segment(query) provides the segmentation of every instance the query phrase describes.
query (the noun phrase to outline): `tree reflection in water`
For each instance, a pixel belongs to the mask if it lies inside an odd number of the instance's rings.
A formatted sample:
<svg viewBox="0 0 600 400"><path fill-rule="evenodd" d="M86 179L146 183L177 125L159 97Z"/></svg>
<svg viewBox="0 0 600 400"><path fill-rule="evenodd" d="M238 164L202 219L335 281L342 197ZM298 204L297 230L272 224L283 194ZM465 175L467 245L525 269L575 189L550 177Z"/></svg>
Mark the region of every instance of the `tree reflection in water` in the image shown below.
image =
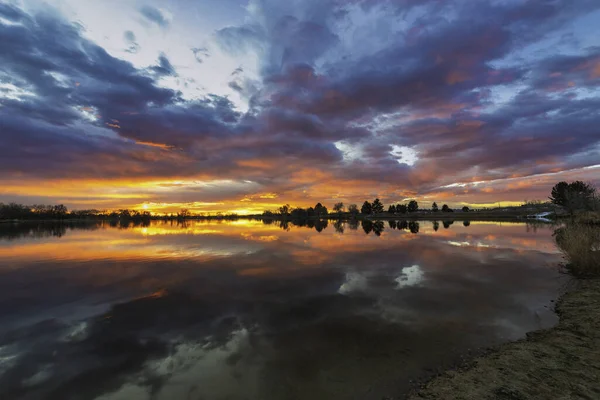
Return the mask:
<svg viewBox="0 0 600 400"><path fill-rule="evenodd" d="M28 222L3 224L0 233L0 240L4 239L57 237L61 237L74 229L94 230L108 227L126 230L134 228L147 228L151 226L151 220L109 220L107 221L79 221L57 222ZM349 219L351 220L333 220L332 224L336 233L343 234L346 228L356 231L361 225L365 234L373 233L379 237L385 230L384 221ZM299 220L287 219L280 220L276 219L261 219L262 225L275 225L288 232L292 227L308 228L321 232L328 228L330 221L326 219L303 219ZM398 220L388 220L387 224L390 230L407 230L414 235L420 232L420 223L416 221ZM189 228L196 222L184 220L172 220L164 223L184 230ZM444 228L448 229L455 221L442 221ZM434 231L439 231L439 221L432 221ZM536 225L528 224L527 229L535 232ZM464 221L463 226L467 227L471 226L471 221ZM224 221L212 221L212 223L219 224Z"/></svg>
<svg viewBox="0 0 600 400"><path fill-rule="evenodd" d="M372 399L402 394L408 389L408 379L417 379L426 369L451 363L468 349L495 344L522 336L528 331L551 325L554 317L548 307L561 285L555 269L546 267L561 261L547 227L528 233L524 224L473 223L467 230L462 225L441 233L431 228L440 222L351 220L276 221L266 220L163 222L112 227L107 223L81 225L0 227L1 238L15 237L15 231L21 232L20 240L0 243L0 272L0 356L9 361L0 367L0 399L69 399L100 398L104 400L194 398L302 399L326 400L354 398L357 393L373 393ZM566 231L559 239L564 247Z"/></svg>

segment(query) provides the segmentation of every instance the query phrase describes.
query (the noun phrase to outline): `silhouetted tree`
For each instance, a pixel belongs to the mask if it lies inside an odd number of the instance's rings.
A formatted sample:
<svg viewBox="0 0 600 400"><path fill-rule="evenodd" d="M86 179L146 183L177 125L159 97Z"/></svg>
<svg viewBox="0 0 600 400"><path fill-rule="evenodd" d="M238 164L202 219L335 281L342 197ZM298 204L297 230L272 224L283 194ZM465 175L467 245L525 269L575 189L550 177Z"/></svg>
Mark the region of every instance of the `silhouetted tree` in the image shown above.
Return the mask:
<svg viewBox="0 0 600 400"><path fill-rule="evenodd" d="M436 202L435 201L432 205L432 211L434 212L438 212L439 210L438 206Z"/></svg>
<svg viewBox="0 0 600 400"><path fill-rule="evenodd" d="M408 210L408 209L407 205L404 204L400 204L396 206L396 209L397 213L404 214L406 214Z"/></svg>
<svg viewBox="0 0 600 400"><path fill-rule="evenodd" d="M279 207L279 211L280 215L285 216L287 216L290 212L290 205L288 204L286 204Z"/></svg>
<svg viewBox="0 0 600 400"><path fill-rule="evenodd" d="M43 205L39 204L36 204L30 207L30 211L36 214L40 215L47 214L51 212L52 206ZM3 203L0 207L4 206Z"/></svg>
<svg viewBox="0 0 600 400"><path fill-rule="evenodd" d="M296 221L301 220L305 220L309 217L308 212L307 210L300 208L296 208L291 211L290 215L292 219L292 220Z"/></svg>
<svg viewBox="0 0 600 400"><path fill-rule="evenodd" d="M25 219L33 216L33 212L31 208L27 208L26 206L14 203L7 204L0 204L0 219Z"/></svg>
<svg viewBox="0 0 600 400"><path fill-rule="evenodd" d="M444 212L450 212L452 211L447 204L444 204L442 207L441 211Z"/></svg>
<svg viewBox="0 0 600 400"><path fill-rule="evenodd" d="M52 215L56 218L64 218L66 215L68 211L65 205L59 204L61 205L56 205L52 207Z"/></svg>
<svg viewBox="0 0 600 400"><path fill-rule="evenodd" d="M320 203L317 203L314 209L315 215L318 217L322 217L327 216L328 212L327 208Z"/></svg>
<svg viewBox="0 0 600 400"><path fill-rule="evenodd" d="M372 214L373 211L371 203L370 203L367 201L365 201L362 206L361 209L361 213L367 215Z"/></svg>
<svg viewBox="0 0 600 400"><path fill-rule="evenodd" d="M350 204L348 207L348 211L351 215L356 216L356 213L357 215L359 211L357 205L355 204Z"/></svg>
<svg viewBox="0 0 600 400"><path fill-rule="evenodd" d="M373 203L372 206L372 213L374 214L378 214L383 213L384 209L384 207L380 200L377 198L376 198Z"/></svg>
<svg viewBox="0 0 600 400"><path fill-rule="evenodd" d="M551 195L549 198L551 201L551 203L562 206L566 206L567 202L567 193L569 190L569 185L566 181L561 181L554 186L551 191Z"/></svg>
<svg viewBox="0 0 600 400"><path fill-rule="evenodd" d="M469 207L465 206L463 206L462 209L463 212L468 212L470 211Z"/></svg>
<svg viewBox="0 0 600 400"><path fill-rule="evenodd" d="M179 211L178 216L179 219L185 219L190 217L191 215L191 214L189 210L185 208L184 208Z"/></svg>
<svg viewBox="0 0 600 400"><path fill-rule="evenodd" d="M388 213L393 214L397 213L396 212L396 207L394 205L390 205L388 209Z"/></svg>
<svg viewBox="0 0 600 400"><path fill-rule="evenodd" d="M414 212L418 211L418 205L417 201L413 200L412 200L408 203L407 210L408 208L408 212Z"/></svg>
<svg viewBox="0 0 600 400"><path fill-rule="evenodd" d="M335 212L339 214L339 213L343 212L344 208L344 204L343 202L339 202L335 204L334 203L333 209Z"/></svg>
<svg viewBox="0 0 600 400"><path fill-rule="evenodd" d="M569 184L563 181L558 183L552 188L551 195L549 198L553 204L559 205L565 207L572 215L575 210L588 210L593 208L595 200L594 197L596 190L592 185L579 181L575 181Z"/></svg>

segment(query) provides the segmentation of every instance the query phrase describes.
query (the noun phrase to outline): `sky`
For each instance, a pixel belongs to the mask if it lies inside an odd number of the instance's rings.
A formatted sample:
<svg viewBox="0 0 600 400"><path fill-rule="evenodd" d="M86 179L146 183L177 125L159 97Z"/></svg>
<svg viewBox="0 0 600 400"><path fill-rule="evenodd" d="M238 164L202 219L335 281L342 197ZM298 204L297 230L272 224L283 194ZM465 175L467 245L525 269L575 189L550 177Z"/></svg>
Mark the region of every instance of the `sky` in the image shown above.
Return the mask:
<svg viewBox="0 0 600 400"><path fill-rule="evenodd" d="M577 180L600 184L600 6L598 0L285 0L0 0L0 202L63 204L76 209L144 208L160 214L188 207L192 212L259 213L286 203L295 206L361 203L379 197L385 205L415 198L426 208L434 201L451 205L498 206L546 199L555 182Z"/></svg>

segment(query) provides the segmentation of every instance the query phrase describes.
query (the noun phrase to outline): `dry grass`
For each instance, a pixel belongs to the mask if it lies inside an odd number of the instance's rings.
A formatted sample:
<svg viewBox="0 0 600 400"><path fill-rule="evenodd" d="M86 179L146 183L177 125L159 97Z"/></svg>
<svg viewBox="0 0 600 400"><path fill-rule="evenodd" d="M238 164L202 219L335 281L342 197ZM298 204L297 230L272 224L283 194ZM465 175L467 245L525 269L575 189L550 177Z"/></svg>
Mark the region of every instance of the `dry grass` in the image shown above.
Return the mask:
<svg viewBox="0 0 600 400"><path fill-rule="evenodd" d="M526 340L505 344L489 355L475 359L472 364L459 371L449 371L428 383L409 399L414 400L419 399L442 400L450 399L479 400L495 399L516 400L543 399L600 399L600 278L600 226L591 224L587 215L584 223L570 223L554 231L556 243L567 260L566 269L574 276L587 279L577 281L578 288L564 295L558 303L556 310L560 318L559 324L552 329L528 333Z"/></svg>
<svg viewBox="0 0 600 400"><path fill-rule="evenodd" d="M585 224L600 225L600 211L586 211L578 213L575 216L575 221L578 223Z"/></svg>
<svg viewBox="0 0 600 400"><path fill-rule="evenodd" d="M527 339L503 345L496 352L476 359L463 370L447 372L432 381L409 399L451 400L473 400L600 399L600 280L592 279L580 282L579 289L566 294L558 304L557 309L560 319L558 326L548 330L535 332L528 335Z"/></svg>
<svg viewBox="0 0 600 400"><path fill-rule="evenodd" d="M501 399L510 400L548 399L600 399L600 278L600 226L591 224L587 219L585 223L571 223L555 231L555 240L568 262L565 268L575 276L586 279L577 281L578 288L564 295L559 302L556 310L560 318L559 324L552 329L529 333L526 340L505 344L492 353L476 359L462 370L448 372L433 380L412 396L411 400L422 399L441 400L452 399L475 400Z"/></svg>
<svg viewBox="0 0 600 400"><path fill-rule="evenodd" d="M579 278L600 277L600 227L595 225L574 223L558 229L555 233L555 239L558 246L564 255L567 261L565 266L569 273Z"/></svg>

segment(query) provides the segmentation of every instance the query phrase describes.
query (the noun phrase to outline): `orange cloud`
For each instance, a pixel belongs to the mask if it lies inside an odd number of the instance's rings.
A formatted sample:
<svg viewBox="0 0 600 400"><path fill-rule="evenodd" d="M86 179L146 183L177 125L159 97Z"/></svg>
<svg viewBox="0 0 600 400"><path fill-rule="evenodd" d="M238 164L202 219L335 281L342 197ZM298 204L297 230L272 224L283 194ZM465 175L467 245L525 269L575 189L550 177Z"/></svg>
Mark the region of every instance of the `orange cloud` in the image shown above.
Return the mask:
<svg viewBox="0 0 600 400"><path fill-rule="evenodd" d="M159 143L140 141L136 141L135 143L139 145L141 145L159 148L169 150L169 149L173 149L175 147L168 145ZM111 126L113 125L108 125Z"/></svg>
<svg viewBox="0 0 600 400"><path fill-rule="evenodd" d="M245 167L261 169L268 169L273 167L273 164L265 160L255 159L253 160L243 160L237 161L237 165L241 167Z"/></svg>

